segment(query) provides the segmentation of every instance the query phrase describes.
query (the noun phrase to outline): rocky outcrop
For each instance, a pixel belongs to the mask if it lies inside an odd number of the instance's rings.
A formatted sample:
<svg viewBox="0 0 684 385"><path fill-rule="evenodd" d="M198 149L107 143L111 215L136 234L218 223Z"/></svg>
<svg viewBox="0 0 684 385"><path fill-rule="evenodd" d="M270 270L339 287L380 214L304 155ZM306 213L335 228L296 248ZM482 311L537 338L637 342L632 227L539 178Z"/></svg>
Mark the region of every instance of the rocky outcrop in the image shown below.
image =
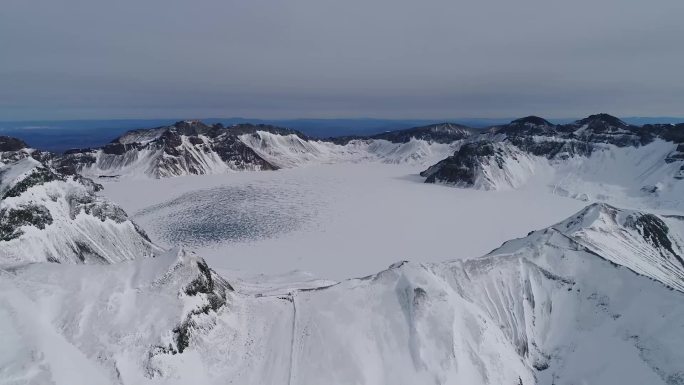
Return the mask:
<svg viewBox="0 0 684 385"><path fill-rule="evenodd" d="M26 157L0 167L0 251L0 264L20 264L30 262L91 263L111 263L143 256L150 256L159 249L151 243L143 231L134 224L120 207L96 195L101 186L89 179L78 175L65 175L31 157Z"/></svg>
<svg viewBox="0 0 684 385"><path fill-rule="evenodd" d="M426 178L425 183L438 183L452 185L458 187L492 190L514 188L521 186L534 172L539 163L537 158L504 143L487 140L464 143L454 154L423 171L419 174Z"/></svg>
<svg viewBox="0 0 684 385"><path fill-rule="evenodd" d="M206 125L199 121L182 121L166 127L130 131L108 144L98 149L81 149L68 151L54 160L54 167L65 173L81 173L85 175L100 177L125 175L153 177L157 178L182 175L219 173L231 170L273 170L277 168L240 141L239 136L264 131L282 135L296 133L291 130L265 125L242 124L224 128L222 124Z"/></svg>
<svg viewBox="0 0 684 385"><path fill-rule="evenodd" d="M28 145L23 141L19 139L11 137L5 136L0 136L0 152L17 151L22 150L20 149L28 148Z"/></svg>
<svg viewBox="0 0 684 385"><path fill-rule="evenodd" d="M425 183L436 183L441 182L463 187L473 187L478 176L486 177L487 173L491 174L495 171L483 172L487 169L493 170L492 165L497 165L499 172L506 173L505 166L519 163L529 157L549 160L547 164L559 164L571 158L587 158L596 152L612 148L639 147L650 144L657 140L680 143L675 150L665 156L664 161L668 163L682 162L680 172L673 175L674 179L679 179L684 169L684 124L676 125L654 125L638 126L630 125L615 117L605 114L596 114L569 124L554 124L542 118L531 116L515 120L508 124L492 127L480 135L472 137L451 156L430 167L420 174L426 178Z"/></svg>
<svg viewBox="0 0 684 385"><path fill-rule="evenodd" d="M443 182L456 184L465 187L470 187L475 184L479 168L485 163L494 162L498 167L502 166L503 159L501 149L495 147L493 142L482 142L466 143L457 150L455 154L443 160L419 174L426 178L426 183L430 183Z"/></svg>

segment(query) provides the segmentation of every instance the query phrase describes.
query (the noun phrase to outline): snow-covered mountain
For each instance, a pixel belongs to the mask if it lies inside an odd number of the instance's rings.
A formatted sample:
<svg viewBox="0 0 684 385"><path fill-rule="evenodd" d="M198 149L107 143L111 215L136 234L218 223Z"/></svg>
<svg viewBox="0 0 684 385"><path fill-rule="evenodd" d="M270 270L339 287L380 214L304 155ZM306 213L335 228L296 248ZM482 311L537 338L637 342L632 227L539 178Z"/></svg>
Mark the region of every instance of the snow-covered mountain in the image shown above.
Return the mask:
<svg viewBox="0 0 684 385"><path fill-rule="evenodd" d="M626 190L628 195L659 195L663 201L684 193L681 181L684 177L684 125L649 125L641 127L629 125L610 115L598 114L567 125L555 125L541 118L529 117L516 120L507 125L493 127L480 135L473 137L448 157L433 165L421 173L428 183L441 183L490 190L518 188L532 178L541 175L549 178L547 182L557 193L584 199L600 199L601 195L611 195L610 190L597 190L587 185Z"/></svg>
<svg viewBox="0 0 684 385"><path fill-rule="evenodd" d="M459 187L472 187L485 190L498 190L510 188L517 188L524 184L529 178L535 174L537 168L544 167L545 163L535 156L526 153L513 146L509 146L500 142L483 141L465 143L452 155L421 172L421 176L426 177L426 183L433 183L439 182L452 184Z"/></svg>
<svg viewBox="0 0 684 385"><path fill-rule="evenodd" d="M683 382L684 306L682 251L684 223L681 218L668 218L595 203L563 222L509 242L482 258L434 264L397 263L379 274L316 288L297 289L275 287L261 292L235 290L198 258L181 251L107 266L36 264L4 270L0 276L0 321L5 338L0 348L1 375L10 382L89 384L193 383L288 384L414 384L418 383L515 384L679 384Z"/></svg>
<svg viewBox="0 0 684 385"><path fill-rule="evenodd" d="M596 114L570 124L556 125L538 117L530 116L484 130L477 130L451 123L446 123L383 133L366 137L345 137L322 140L310 138L300 132L272 126L243 124L227 127L218 124L209 126L197 121L182 121L170 126L130 131L106 146L98 149L72 150L63 155L51 157L53 167L65 173L78 173L91 177L165 177L192 174L210 174L247 170L269 170L294 167L310 164L375 161L389 163L407 163L429 166L423 173L427 183L440 183L491 190L518 188L537 175L588 164L593 167L592 157L601 158L608 152L615 158L644 146L659 153L658 165L649 165L660 169L650 174L664 176L658 180L649 180L636 187L636 191L662 191L675 180L684 179L684 125L657 125L633 126L607 114ZM583 197L588 194L567 185L557 186L567 175L559 173L553 184L561 194ZM613 175L629 173L629 168L617 165Z"/></svg>
<svg viewBox="0 0 684 385"><path fill-rule="evenodd" d="M107 263L151 255L155 248L144 233L129 220L125 211L95 194L102 187L85 177L64 175L33 158L31 150L20 148L25 156L15 153L17 159L0 166L0 264L19 264L28 262Z"/></svg>
<svg viewBox="0 0 684 385"><path fill-rule="evenodd" d="M130 131L102 148L71 150L53 160L54 167L65 173L78 173L92 177L109 177L113 176L158 178L191 174L211 174L247 170L269 170L299 166L312 163L379 161L388 163L433 162L446 156L457 148L453 145L472 135L476 131L463 126L447 123L385 133L369 137L351 137L325 140L316 140L296 131L272 126L243 124L227 127L218 124L209 126L199 121L181 121L171 126Z"/></svg>
<svg viewBox="0 0 684 385"><path fill-rule="evenodd" d="M422 140L428 142L432 142L448 144L471 137L479 132L479 130L462 125L453 123L446 122L442 123L386 132L365 137L359 136L352 136L330 139L335 142L343 144L355 139L370 139L385 140L394 143L406 143L413 139Z"/></svg>
<svg viewBox="0 0 684 385"><path fill-rule="evenodd" d="M270 126L242 125L226 128L219 124L210 126L197 121L181 121L171 126L131 131L118 138L111 143L99 149L71 150L55 160L55 167L65 172L78 173L89 176L114 176L151 177L156 178L192 174L209 174L226 172L230 170L271 170L276 168L261 157L239 140L239 135L260 130L288 134L292 132Z"/></svg>
<svg viewBox="0 0 684 385"><path fill-rule="evenodd" d="M28 147L28 145L23 141L19 139L11 137L5 136L0 136L0 153L18 151Z"/></svg>
<svg viewBox="0 0 684 385"><path fill-rule="evenodd" d="M642 198L676 209L684 195L684 133L681 125L632 126L602 113L567 125L556 125L535 116L479 132L452 124L436 125L367 137L314 140L294 131L268 126L208 126L194 120L154 129L131 131L101 149L75 150L61 156L34 150L16 139L0 137L0 336L0 383L117 384L349 384L603 384L684 384L684 231L684 218L594 203L561 222L507 242L481 258L426 264L402 262L371 276L339 282L309 279L304 282L283 280L252 282L247 279L225 280L196 255L178 248L164 253L119 208L96 194L101 187L83 175L158 178L178 175L219 173L231 170L266 170L332 162L437 163L422 173L428 181L489 190L518 189L538 180L555 194L599 202L614 196Z"/></svg>
<svg viewBox="0 0 684 385"><path fill-rule="evenodd" d="M231 286L209 269L204 261L181 250L175 250L156 257L109 265L34 264L3 270L0 278L1 294L0 316L5 345L0 350L0 380L4 383L111 384L120 383L139 384L175 371L191 370L191 366L178 365L193 355L199 360L196 352L184 352L194 337L215 327L215 312L227 306L230 299ZM202 373L186 374L187 378L201 378Z"/></svg>
<svg viewBox="0 0 684 385"><path fill-rule="evenodd" d="M243 142L268 162L281 168L289 168L314 163L330 163L376 161L393 164L412 163L421 164L439 159L454 151L460 141L449 143L444 143L411 137L405 142L394 142L384 139L354 139L341 144L330 141L303 139L296 135L279 135L261 131L252 134L246 134L239 137Z"/></svg>
<svg viewBox="0 0 684 385"><path fill-rule="evenodd" d="M7 164L12 163L24 158L31 157L41 162L49 162L53 156L53 154L48 152L38 150L31 148L28 144L21 140L16 138L5 136L0 136L0 166Z"/></svg>

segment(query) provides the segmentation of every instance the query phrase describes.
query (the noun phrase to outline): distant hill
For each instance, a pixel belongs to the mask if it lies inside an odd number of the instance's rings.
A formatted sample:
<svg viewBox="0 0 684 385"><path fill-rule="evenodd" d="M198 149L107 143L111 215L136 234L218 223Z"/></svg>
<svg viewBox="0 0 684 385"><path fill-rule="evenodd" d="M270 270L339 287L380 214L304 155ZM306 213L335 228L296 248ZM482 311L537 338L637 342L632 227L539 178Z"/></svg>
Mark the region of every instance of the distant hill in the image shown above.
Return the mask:
<svg viewBox="0 0 684 385"><path fill-rule="evenodd" d="M25 121L0 121L0 135L15 137L31 143L32 147L47 151L62 152L72 148L98 147L110 142L129 130L169 125L182 118L170 118L168 119L133 119L87 120ZM231 125L243 123L268 124L298 130L311 137L322 138L345 136L366 136L449 121L473 128L481 128L508 123L512 118L492 119L479 119L475 118L465 119L383 119L361 118L336 119L255 119L238 118L217 118L201 119L208 124L221 123L225 125ZM684 122L684 118L666 117L631 117L621 119L628 123L639 125L661 123L675 123ZM555 123L570 123L576 119L551 119Z"/></svg>

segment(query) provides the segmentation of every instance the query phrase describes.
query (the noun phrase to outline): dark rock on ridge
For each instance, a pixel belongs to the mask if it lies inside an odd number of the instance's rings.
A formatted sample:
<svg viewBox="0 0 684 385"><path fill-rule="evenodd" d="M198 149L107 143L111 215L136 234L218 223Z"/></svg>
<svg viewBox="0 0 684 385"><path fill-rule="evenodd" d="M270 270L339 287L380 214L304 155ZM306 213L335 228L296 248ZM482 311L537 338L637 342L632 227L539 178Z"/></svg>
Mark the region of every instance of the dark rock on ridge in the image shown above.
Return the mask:
<svg viewBox="0 0 684 385"><path fill-rule="evenodd" d="M442 182L466 187L473 185L477 168L484 163L495 162L501 166L502 159L487 149L491 148L492 143L508 144L526 153L555 160L562 160L577 156L588 156L598 149L611 145L621 147L646 145L658 139L680 143L675 151L668 155L665 161L670 163L684 160L684 124L674 125L666 124L638 126L630 125L613 116L603 113L593 115L570 124L553 124L543 118L531 116L515 120L508 124L491 127L480 135L473 137L470 143L464 145L451 156L437 163L420 174L426 178L425 183ZM480 146L480 150L473 149Z"/></svg>

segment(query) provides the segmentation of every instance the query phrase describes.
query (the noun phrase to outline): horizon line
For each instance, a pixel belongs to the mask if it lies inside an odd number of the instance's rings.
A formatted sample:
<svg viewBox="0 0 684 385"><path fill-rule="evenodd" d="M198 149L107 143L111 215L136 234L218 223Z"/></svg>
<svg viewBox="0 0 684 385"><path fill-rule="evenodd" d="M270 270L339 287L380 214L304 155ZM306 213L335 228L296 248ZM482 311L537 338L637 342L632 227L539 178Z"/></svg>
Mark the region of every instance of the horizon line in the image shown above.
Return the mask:
<svg viewBox="0 0 684 385"><path fill-rule="evenodd" d="M167 120L171 121L204 120L225 120L284 121L313 121L317 120L326 121L344 120L359 121L363 120L370 121L422 121L447 122L455 122L459 120L479 120L483 121L502 120L513 120L533 116L540 117L549 120L578 120L583 118L577 116L569 117L546 117L543 115L536 115L532 114L517 117L513 116L501 117L464 117L442 118L413 118L369 117L360 116L358 117L308 117L286 118L268 118L236 116L218 117L186 117L182 118L176 117L151 117L137 118L133 117L113 118L63 118L47 119L43 118L37 119L0 119L0 123L41 122L59 122L78 121L82 122L95 121L150 121ZM620 119L679 119L684 120L684 116L665 115L657 116L639 115L621 116L609 114ZM585 116L586 117L600 113L596 113Z"/></svg>

